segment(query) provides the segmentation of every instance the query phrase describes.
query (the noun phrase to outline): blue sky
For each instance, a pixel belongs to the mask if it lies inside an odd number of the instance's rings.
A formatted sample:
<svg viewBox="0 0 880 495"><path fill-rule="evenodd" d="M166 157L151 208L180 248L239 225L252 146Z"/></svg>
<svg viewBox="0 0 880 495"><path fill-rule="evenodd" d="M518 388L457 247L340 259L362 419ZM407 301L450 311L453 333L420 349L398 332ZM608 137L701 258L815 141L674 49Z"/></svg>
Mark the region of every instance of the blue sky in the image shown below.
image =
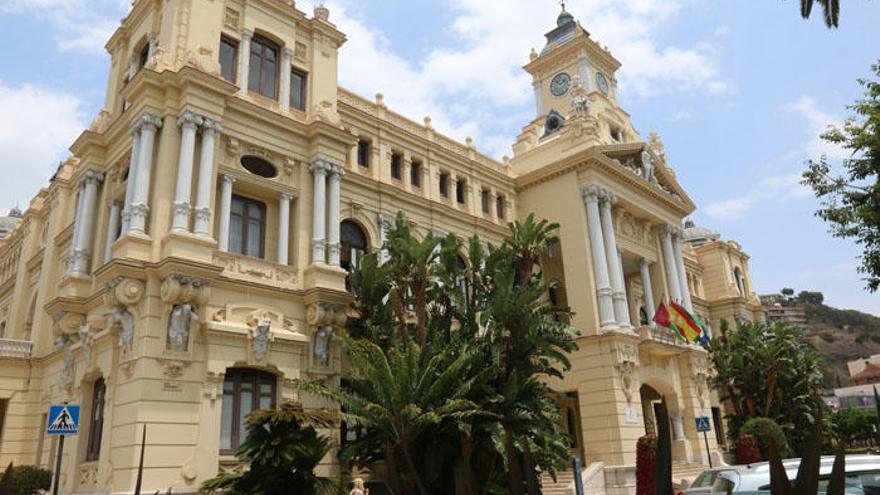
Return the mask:
<svg viewBox="0 0 880 495"><path fill-rule="evenodd" d="M797 0L569 0L568 8L597 41L606 45L624 65L619 74L621 103L644 138L653 129L663 137L672 168L699 208L693 219L741 243L751 257L752 278L759 292L774 292L785 286L823 291L831 304L880 313L880 295L867 294L857 270L859 249L850 242L831 238L822 222L813 216L818 202L797 181L805 159L825 153L838 161L842 151L821 143L817 136L829 123L840 122L847 114L845 106L863 93L855 79L868 76L869 66L880 58L875 27L880 20L880 2L857 0L843 4L840 30L826 30L817 11L811 21L801 20ZM511 153L509 148L522 127L534 117L530 78L521 70L531 47L542 48L543 34L553 26L560 7L552 0L336 0L328 2L331 19L349 36L340 60L340 83L368 97L382 91L389 106L419 121L430 114L436 128L460 139L473 135L477 147L497 157ZM17 204L23 207L50 175L70 144L102 107L108 60L102 45L131 4L129 0L0 0L0 154L4 179L0 185L0 212ZM311 14L313 3L302 0L296 6Z"/></svg>

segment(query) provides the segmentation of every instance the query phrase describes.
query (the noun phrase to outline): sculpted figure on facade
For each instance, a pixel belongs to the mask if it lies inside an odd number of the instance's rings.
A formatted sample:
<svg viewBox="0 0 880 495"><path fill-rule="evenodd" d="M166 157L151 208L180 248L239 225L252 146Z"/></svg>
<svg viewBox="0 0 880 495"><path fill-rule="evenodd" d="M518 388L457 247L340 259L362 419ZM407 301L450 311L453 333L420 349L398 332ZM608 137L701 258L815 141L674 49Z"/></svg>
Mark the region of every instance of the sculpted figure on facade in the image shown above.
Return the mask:
<svg viewBox="0 0 880 495"><path fill-rule="evenodd" d="M84 364L88 367L92 360L92 346L91 330L90 325L86 324L81 326L78 332L81 344Z"/></svg>
<svg viewBox="0 0 880 495"><path fill-rule="evenodd" d="M134 337L134 319L130 312L123 306L114 306L109 317L111 327L117 326L120 328L118 340L118 344L123 355L127 355L131 350Z"/></svg>
<svg viewBox="0 0 880 495"><path fill-rule="evenodd" d="M643 150L641 154L642 167L641 168L641 174L643 178L653 183L657 182L654 169L653 161L650 155L647 150Z"/></svg>
<svg viewBox="0 0 880 495"><path fill-rule="evenodd" d="M575 119L580 119L588 117L590 112L590 103L587 90L583 86L579 76L574 76L572 83L573 84L571 106L575 114Z"/></svg>
<svg viewBox="0 0 880 495"><path fill-rule="evenodd" d="M315 334L313 348L313 356L314 362L326 367L329 366L331 355L330 344L333 332L333 326L321 326Z"/></svg>
<svg viewBox="0 0 880 495"><path fill-rule="evenodd" d="M271 324L271 319L264 315L254 321L254 338L253 349L256 360L261 361L268 352L270 338Z"/></svg>
<svg viewBox="0 0 880 495"><path fill-rule="evenodd" d="M169 321L167 331L167 348L176 352L184 352L188 350L188 347L191 325L198 322L199 318L192 304L186 303L174 305L169 317Z"/></svg>

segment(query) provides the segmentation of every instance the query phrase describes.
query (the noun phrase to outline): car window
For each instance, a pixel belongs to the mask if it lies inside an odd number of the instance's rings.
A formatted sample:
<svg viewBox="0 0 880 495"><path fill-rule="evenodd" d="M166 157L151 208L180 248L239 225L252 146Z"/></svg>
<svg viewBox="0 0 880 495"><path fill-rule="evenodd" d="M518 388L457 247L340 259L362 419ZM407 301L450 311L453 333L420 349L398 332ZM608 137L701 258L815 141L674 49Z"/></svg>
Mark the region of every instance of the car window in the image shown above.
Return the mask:
<svg viewBox="0 0 880 495"><path fill-rule="evenodd" d="M846 474L845 488L844 493L854 495L880 495L880 471L870 471L872 472L850 473ZM819 488L819 492L823 493L826 492L829 481L829 477L826 476L820 479Z"/></svg>
<svg viewBox="0 0 880 495"><path fill-rule="evenodd" d="M690 488L704 488L712 486L717 476L717 471L704 471L698 476L690 486Z"/></svg>
<svg viewBox="0 0 880 495"><path fill-rule="evenodd" d="M735 482L730 479L726 476L722 475L723 476L718 476L712 484L711 493L716 494L731 494L735 487Z"/></svg>

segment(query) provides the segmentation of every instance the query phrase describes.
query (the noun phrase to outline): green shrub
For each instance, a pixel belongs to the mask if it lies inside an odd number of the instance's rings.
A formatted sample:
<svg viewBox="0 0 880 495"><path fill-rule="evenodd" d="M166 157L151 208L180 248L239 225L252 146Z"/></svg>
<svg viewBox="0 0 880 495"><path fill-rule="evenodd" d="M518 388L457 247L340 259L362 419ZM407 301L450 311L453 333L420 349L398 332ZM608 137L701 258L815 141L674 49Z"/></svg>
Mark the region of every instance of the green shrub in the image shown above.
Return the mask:
<svg viewBox="0 0 880 495"><path fill-rule="evenodd" d="M819 335L821 339L829 343L834 341L835 340L835 336L830 332L821 332Z"/></svg>
<svg viewBox="0 0 880 495"><path fill-rule="evenodd" d="M855 337L855 342L861 344L867 341L870 337L867 333L861 333Z"/></svg>
<svg viewBox="0 0 880 495"><path fill-rule="evenodd" d="M51 471L35 466L22 465L24 466L13 466L12 471L12 489L10 495L35 495L40 490L49 490L52 479L52 475Z"/></svg>
<svg viewBox="0 0 880 495"><path fill-rule="evenodd" d="M769 418L752 418L745 423L740 430L740 435L752 435L757 439L759 448L762 456L765 459L769 458L769 444L771 437L783 458L790 457L792 453L785 435L782 429L776 422Z"/></svg>

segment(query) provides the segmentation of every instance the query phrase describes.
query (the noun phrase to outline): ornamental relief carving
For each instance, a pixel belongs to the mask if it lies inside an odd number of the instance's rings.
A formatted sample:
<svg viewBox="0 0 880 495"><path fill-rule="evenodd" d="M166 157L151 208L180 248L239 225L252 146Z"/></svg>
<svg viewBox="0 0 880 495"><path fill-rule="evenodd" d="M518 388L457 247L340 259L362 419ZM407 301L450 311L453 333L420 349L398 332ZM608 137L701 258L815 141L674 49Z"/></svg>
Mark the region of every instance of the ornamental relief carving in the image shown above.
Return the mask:
<svg viewBox="0 0 880 495"><path fill-rule="evenodd" d="M286 265L279 265L271 262L242 257L233 254L217 252L215 256L215 263L222 266L224 270L223 275L228 277L259 282L267 282L291 287L296 285L298 281L298 273L296 268Z"/></svg>
<svg viewBox="0 0 880 495"><path fill-rule="evenodd" d="M626 397L627 402L631 402L634 395L638 388L638 380L636 374L636 370L639 366L639 356L638 349L635 345L624 343L615 343L612 351L614 356L615 364L622 389Z"/></svg>
<svg viewBox="0 0 880 495"><path fill-rule="evenodd" d="M267 319L272 329L276 331L282 330L296 334L301 334L301 323L295 320L288 318L278 310L266 307L261 307L251 304L230 304L223 308L219 308L214 310L211 316L212 321L218 323L223 323L249 329L254 325L257 319Z"/></svg>
<svg viewBox="0 0 880 495"><path fill-rule="evenodd" d="M652 245L650 234L650 226L645 222L635 217L625 210L620 209L616 216L616 220L615 231L618 235L639 245L651 249Z"/></svg>

